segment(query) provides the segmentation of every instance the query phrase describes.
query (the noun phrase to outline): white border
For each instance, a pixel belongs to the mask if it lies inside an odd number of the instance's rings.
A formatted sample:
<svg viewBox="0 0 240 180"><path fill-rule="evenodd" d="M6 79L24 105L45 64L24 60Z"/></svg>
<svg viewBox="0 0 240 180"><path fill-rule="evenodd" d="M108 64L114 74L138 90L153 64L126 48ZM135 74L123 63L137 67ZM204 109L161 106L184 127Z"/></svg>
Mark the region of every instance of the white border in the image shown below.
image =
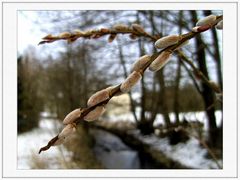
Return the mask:
<svg viewBox="0 0 240 180"><path fill-rule="evenodd" d="M237 82L237 37L237 3L226 3L220 2L208 3L175 3L165 2L155 3L151 2L143 3L131 3L126 3L41 3L4 3L3 6L3 89L4 96L3 107L3 177L237 177L237 160L236 156L237 152L237 125L236 116L237 112L236 107L237 101L236 96ZM224 26L223 47L224 51L223 55L224 95L224 111L223 115L224 123L224 147L223 170L17 170L17 159L16 155L17 137L17 77L17 42L16 32L17 28L16 19L16 14L17 10L84 10L131 10L135 9L162 10L200 10L204 9L217 10L223 10L224 18Z"/></svg>

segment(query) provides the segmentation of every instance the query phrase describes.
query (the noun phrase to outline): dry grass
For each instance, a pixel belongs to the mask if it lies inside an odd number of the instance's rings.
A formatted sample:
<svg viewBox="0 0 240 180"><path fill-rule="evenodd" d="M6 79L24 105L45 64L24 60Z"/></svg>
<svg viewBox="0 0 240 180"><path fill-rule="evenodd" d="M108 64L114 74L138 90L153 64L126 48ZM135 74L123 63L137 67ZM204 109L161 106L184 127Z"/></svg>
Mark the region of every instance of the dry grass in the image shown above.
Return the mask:
<svg viewBox="0 0 240 180"><path fill-rule="evenodd" d="M81 125L79 125L78 128L77 132L71 139L67 144L66 142L66 147L69 151L73 152L73 156L71 160L72 162L72 168L75 169L79 169L77 168L84 169L102 169L104 168L102 164L97 160L93 151L94 142L92 138L87 132L85 128Z"/></svg>

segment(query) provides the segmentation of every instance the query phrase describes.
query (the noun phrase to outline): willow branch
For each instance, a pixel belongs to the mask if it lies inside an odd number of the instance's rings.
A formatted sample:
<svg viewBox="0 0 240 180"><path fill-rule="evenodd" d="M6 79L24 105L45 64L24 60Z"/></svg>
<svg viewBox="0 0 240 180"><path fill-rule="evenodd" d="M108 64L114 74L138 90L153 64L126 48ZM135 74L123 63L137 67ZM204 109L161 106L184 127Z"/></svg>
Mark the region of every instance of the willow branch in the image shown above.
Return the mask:
<svg viewBox="0 0 240 180"><path fill-rule="evenodd" d="M193 70L194 74L198 77L213 90L217 93L222 93L221 89L214 83L209 81L209 79L197 68L195 66L192 61L187 58L187 57L182 51L178 50L175 52L177 52L180 58L182 58L183 61L190 65Z"/></svg>
<svg viewBox="0 0 240 180"><path fill-rule="evenodd" d="M118 34L128 34L132 35L129 37L134 38L141 37L145 37L153 41L157 40L160 37L158 36L153 36L146 32L139 32L129 27L130 28L128 28L121 30L110 29L106 28L102 28L98 30L93 30L78 32L72 33L66 32L65 35L62 35L54 36L50 34L45 37L41 38L44 40L40 42L39 42L38 46L39 45L47 43L50 43L61 40L67 40L68 43L71 43L75 41L80 38L93 39L97 39L104 36L110 35L114 36Z"/></svg>
<svg viewBox="0 0 240 180"><path fill-rule="evenodd" d="M183 66L192 80L194 85L196 88L199 94L203 94L202 93L198 84L194 76L191 71L180 57L180 61Z"/></svg>
<svg viewBox="0 0 240 180"><path fill-rule="evenodd" d="M145 32L139 32L135 30L129 29L125 31L119 31L106 29L102 28L103 29L88 31L81 34L83 35L69 34L64 38L60 38L57 36L48 35L42 39L45 39L38 44L50 43L59 40L67 40L68 42L72 42L81 37L88 38L98 38L104 35L111 35L119 33L130 33L139 36L143 36L149 38L153 41L155 41L159 38L156 36L157 37L148 34ZM146 70L150 65L162 52L167 51L173 52L176 50L184 43L188 40L198 35L198 34L208 30L214 27L218 22L222 20L223 16L217 16L217 18L215 22L211 25L200 26L197 33L192 31L188 33L181 35L181 40L176 44L167 47L158 52L155 53L150 56L150 60L141 68L139 74L143 75ZM93 106L84 108L81 108L81 114L73 123L77 125L78 124L80 123L87 114L95 109L96 107L101 106L105 106L109 101L112 97L120 93L122 93L120 89L121 84L120 84L110 90L108 99L98 103ZM49 141L47 145L43 147L39 150L39 154L43 151L45 151L49 149L59 138L59 134Z"/></svg>

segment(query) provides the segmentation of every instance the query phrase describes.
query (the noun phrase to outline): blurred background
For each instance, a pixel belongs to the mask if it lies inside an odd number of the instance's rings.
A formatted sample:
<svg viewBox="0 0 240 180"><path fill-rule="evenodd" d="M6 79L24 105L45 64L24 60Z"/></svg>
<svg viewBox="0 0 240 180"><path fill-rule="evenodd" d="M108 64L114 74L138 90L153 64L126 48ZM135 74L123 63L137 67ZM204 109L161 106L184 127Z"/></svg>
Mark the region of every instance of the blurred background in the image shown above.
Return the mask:
<svg viewBox="0 0 240 180"><path fill-rule="evenodd" d="M18 151L18 169L215 169L222 168L222 132L223 128L222 111L222 102L218 100L219 93L217 94L193 74L191 67L185 63L175 53L170 62L160 71L153 73L147 70L139 84L129 93L111 99L107 106L107 110L99 120L92 122L82 122L78 125L77 132L70 141L63 145L51 147L49 150L38 155L38 150L63 129L62 121L67 114L78 107L86 107L88 98L95 92L107 87L121 83L131 71L131 65L142 55L156 52L153 42L143 37L132 40L129 35L119 34L112 43L108 43L108 37L104 36L98 39L80 39L70 44L63 40L37 46L41 39L48 34L57 35L62 32L72 32L76 29L84 30L108 28L120 23L130 26L134 23L141 24L148 33L155 35L164 36L174 34L183 34L190 31L199 19L210 14L222 15L222 11L102 11L18 11ZM222 32L213 28L190 40L189 44L181 49L186 55L202 73L222 89Z"/></svg>

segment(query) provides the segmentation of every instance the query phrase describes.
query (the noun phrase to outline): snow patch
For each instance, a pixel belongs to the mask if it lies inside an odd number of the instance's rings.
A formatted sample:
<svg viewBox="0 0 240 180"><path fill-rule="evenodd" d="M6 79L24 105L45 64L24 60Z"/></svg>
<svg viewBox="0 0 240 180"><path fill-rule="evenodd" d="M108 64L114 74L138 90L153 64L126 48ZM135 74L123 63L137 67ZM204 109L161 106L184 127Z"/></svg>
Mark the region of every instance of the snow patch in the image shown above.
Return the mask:
<svg viewBox="0 0 240 180"><path fill-rule="evenodd" d="M186 165L186 166L198 169L216 169L218 168L217 164L213 160L209 159L206 158L207 150L201 147L199 144L198 140L194 138L190 138L186 143L178 143L177 145L173 146L169 144L169 141L167 137L165 138L160 138L155 135L145 136L139 134L136 136L142 140L142 141L163 152L170 158L179 162L182 164ZM223 164L221 160L219 160L219 164Z"/></svg>
<svg viewBox="0 0 240 180"><path fill-rule="evenodd" d="M18 138L18 144L17 148L18 154L17 168L20 169L32 169L34 159L41 162L43 162L48 166L45 168L55 169L62 168L58 161L60 157L64 156L65 161L66 160L70 159L71 155L71 153L67 151L64 147L65 146L55 147L51 147L51 149L52 150L43 152L39 155L38 152L41 147L47 144L47 142L59 132L59 130L62 126L59 121L54 120L50 119L42 119L39 124L39 128L36 128L29 132L24 133L19 135Z"/></svg>

